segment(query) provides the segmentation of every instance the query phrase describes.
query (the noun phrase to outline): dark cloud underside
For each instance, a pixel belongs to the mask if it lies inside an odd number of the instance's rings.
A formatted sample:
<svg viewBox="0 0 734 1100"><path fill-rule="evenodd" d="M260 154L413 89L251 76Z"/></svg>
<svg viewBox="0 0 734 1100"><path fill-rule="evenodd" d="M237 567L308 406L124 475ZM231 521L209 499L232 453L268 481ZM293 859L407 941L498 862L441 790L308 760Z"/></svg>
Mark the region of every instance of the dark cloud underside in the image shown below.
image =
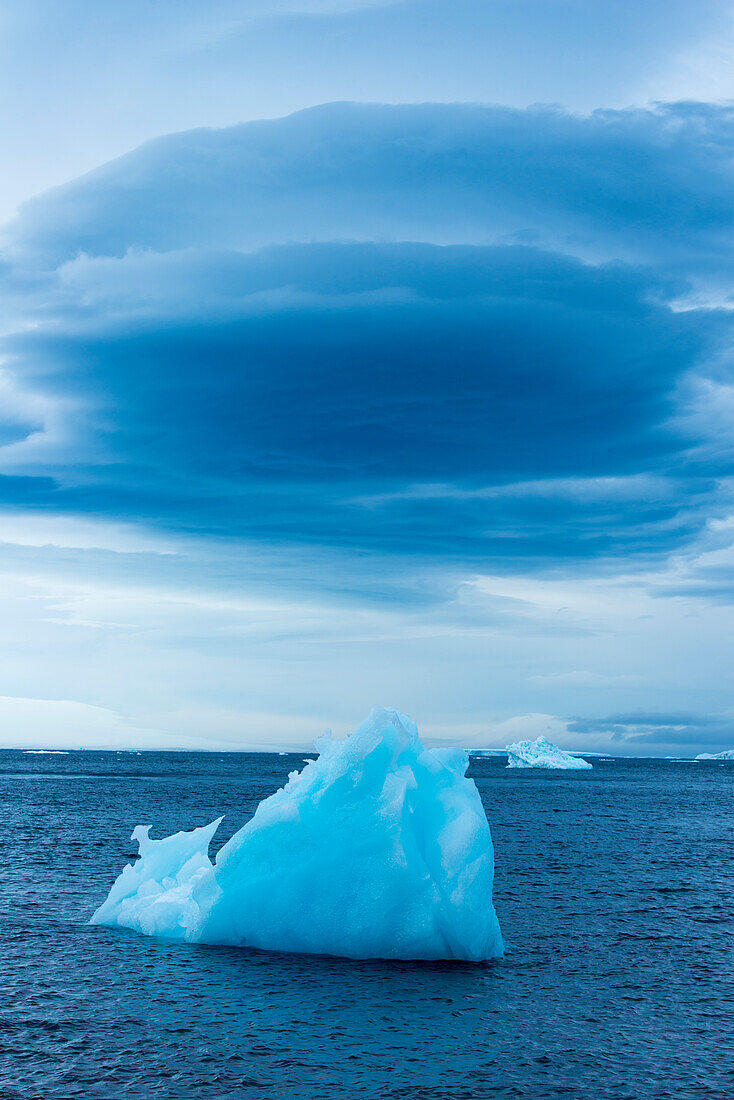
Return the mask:
<svg viewBox="0 0 734 1100"><path fill-rule="evenodd" d="M18 472L59 479L54 506L142 518L189 529L396 550L531 559L666 552L691 538L706 521L714 480L731 472L724 451L704 460L696 449L702 428L681 420L681 394L693 378L722 377L732 330L726 310L670 308L707 274L717 295L730 273L732 206L729 109L680 104L649 111L598 112L585 119L548 109L523 111L461 106L379 107L336 104L272 122L171 135L30 203L8 231L4 279L15 311L33 321L5 339L6 370L29 399L7 422L0 445L38 432L33 396L66 408L62 459L16 460ZM620 495L620 478L656 487ZM591 490L568 494L563 481L591 484ZM547 483L547 491L524 491L528 483Z"/></svg>

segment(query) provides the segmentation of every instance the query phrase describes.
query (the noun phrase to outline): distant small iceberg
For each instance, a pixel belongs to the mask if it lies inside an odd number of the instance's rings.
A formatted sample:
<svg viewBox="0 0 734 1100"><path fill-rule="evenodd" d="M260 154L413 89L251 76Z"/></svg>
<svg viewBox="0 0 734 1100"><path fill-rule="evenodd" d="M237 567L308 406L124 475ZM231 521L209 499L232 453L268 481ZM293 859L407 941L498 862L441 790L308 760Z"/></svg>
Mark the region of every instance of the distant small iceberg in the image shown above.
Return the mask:
<svg viewBox="0 0 734 1100"><path fill-rule="evenodd" d="M527 768L584 770L592 768L592 764L581 758L570 754L562 750L541 735L534 741L526 740L507 746L506 751L508 758L508 768Z"/></svg>
<svg viewBox="0 0 734 1100"><path fill-rule="evenodd" d="M475 783L466 777L467 753L455 748L425 748L411 719L392 708L376 708L349 738L317 740L318 758L290 775L287 785L261 802L254 815L222 848L212 863L207 850L219 822L157 840L149 838L149 826L136 826L132 837L139 843L140 860L125 867L90 923L128 928L146 934L193 942L364 958L482 961L503 955L503 940L492 900L494 860L489 824Z"/></svg>
<svg viewBox="0 0 734 1100"><path fill-rule="evenodd" d="M67 755L70 753L66 750L47 750L42 749L38 750L23 750L23 754L38 755Z"/></svg>
<svg viewBox="0 0 734 1100"><path fill-rule="evenodd" d="M734 749L726 750L716 754L703 753L699 754L695 757L695 761L706 761L710 760L717 761L734 761Z"/></svg>

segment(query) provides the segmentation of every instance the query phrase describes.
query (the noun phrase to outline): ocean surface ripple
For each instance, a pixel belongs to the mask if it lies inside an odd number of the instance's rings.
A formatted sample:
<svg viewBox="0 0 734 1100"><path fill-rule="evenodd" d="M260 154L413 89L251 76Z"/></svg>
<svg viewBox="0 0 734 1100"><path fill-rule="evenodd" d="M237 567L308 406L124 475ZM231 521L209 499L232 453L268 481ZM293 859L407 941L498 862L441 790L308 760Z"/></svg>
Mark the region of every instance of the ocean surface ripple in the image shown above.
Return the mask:
<svg viewBox="0 0 734 1100"><path fill-rule="evenodd" d="M0 1100L51 1100L55 1098L205 1100L376 1098L383 1100L474 1100L481 1097L598 1100L730 1100L734 1093L734 858L734 764L595 759L593 772L506 772L503 759L475 759L471 768L487 810L496 852L495 906L510 950L505 959L482 965L363 962L171 943L86 924L135 845L128 840L134 824L151 822L153 837L202 824L225 812L220 845L301 762L301 755L178 753L33 755L0 751L0 820L4 849L0 870Z"/></svg>

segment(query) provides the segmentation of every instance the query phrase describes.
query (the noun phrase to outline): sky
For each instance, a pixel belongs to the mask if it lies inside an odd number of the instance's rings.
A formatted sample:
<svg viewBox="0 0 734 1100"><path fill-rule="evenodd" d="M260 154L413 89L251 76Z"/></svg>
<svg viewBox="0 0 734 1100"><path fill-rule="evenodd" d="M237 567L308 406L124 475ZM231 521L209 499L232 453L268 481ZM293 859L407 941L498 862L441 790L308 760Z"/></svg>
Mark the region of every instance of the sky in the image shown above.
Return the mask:
<svg viewBox="0 0 734 1100"><path fill-rule="evenodd" d="M377 703L411 713L428 741L489 748L543 733L570 750L684 757L734 746L734 372L732 368L734 189L734 7L729 3L552 0L240 0L107 3L10 0L0 17L0 146L5 164L0 199L0 745L24 747L303 748L326 728L345 734Z"/></svg>

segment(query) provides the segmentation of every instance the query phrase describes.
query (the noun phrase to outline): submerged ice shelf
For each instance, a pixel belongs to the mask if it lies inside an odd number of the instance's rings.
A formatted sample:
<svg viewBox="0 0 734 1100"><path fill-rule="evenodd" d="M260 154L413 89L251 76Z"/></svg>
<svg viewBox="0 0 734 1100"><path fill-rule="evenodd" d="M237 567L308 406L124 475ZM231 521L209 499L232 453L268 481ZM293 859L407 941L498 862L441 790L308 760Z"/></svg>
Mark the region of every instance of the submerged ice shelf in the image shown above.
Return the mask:
<svg viewBox="0 0 734 1100"><path fill-rule="evenodd" d="M213 864L208 855L209 844L222 818L202 828L152 841L148 826L137 826L133 834L141 849L138 863L126 866L90 922L188 941L363 958L483 960L503 955L502 937L492 901L494 862L491 834L475 783L465 777L468 755L459 749L425 749L412 720L392 708L376 708L351 736L344 740L321 738L316 744L318 758L290 775L287 785L261 802L252 818L222 848Z"/></svg>
<svg viewBox="0 0 734 1100"><path fill-rule="evenodd" d="M507 746L508 768L534 768L579 770L592 768L591 763L579 757L573 756L559 748L544 737L540 736L534 741L526 740Z"/></svg>

